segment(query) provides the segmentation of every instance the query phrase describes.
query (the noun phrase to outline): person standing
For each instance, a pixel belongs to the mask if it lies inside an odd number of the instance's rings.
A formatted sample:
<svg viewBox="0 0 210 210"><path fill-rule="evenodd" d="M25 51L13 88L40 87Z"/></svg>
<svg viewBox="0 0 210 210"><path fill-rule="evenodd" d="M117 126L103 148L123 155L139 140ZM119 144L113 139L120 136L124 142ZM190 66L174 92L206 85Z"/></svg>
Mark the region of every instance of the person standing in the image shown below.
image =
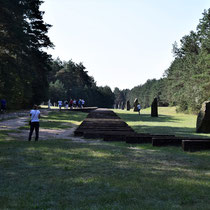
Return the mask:
<svg viewBox="0 0 210 210"><path fill-rule="evenodd" d="M81 99L79 99L78 102L78 107L81 108L82 104Z"/></svg>
<svg viewBox="0 0 210 210"><path fill-rule="evenodd" d="M74 99L73 102L73 108L76 108L76 99Z"/></svg>
<svg viewBox="0 0 210 210"><path fill-rule="evenodd" d="M73 107L73 100L71 98L69 104L71 110Z"/></svg>
<svg viewBox="0 0 210 210"><path fill-rule="evenodd" d="M137 105L137 110L140 116L140 113L141 107L139 103Z"/></svg>
<svg viewBox="0 0 210 210"><path fill-rule="evenodd" d="M30 112L31 121L30 125L30 129L28 141L31 141L31 138L34 130L35 128L35 141L38 141L39 135L39 127L40 111L38 110L38 106L36 105L34 105L32 110Z"/></svg>
<svg viewBox="0 0 210 210"><path fill-rule="evenodd" d="M68 101L66 100L65 99L64 104L65 108L68 109Z"/></svg>
<svg viewBox="0 0 210 210"><path fill-rule="evenodd" d="M48 109L50 109L51 103L49 98L48 103Z"/></svg>
<svg viewBox="0 0 210 210"><path fill-rule="evenodd" d="M81 100L82 105L82 109L84 107L85 103L84 99Z"/></svg>
<svg viewBox="0 0 210 210"><path fill-rule="evenodd" d="M58 101L59 110L61 111L62 103L62 101Z"/></svg>

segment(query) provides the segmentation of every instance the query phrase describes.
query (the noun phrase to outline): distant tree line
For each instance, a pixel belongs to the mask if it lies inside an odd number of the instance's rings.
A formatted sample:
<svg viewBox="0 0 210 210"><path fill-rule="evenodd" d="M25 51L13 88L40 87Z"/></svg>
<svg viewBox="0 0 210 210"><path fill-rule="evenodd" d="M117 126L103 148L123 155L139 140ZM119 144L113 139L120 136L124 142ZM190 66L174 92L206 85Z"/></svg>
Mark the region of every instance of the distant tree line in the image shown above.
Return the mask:
<svg viewBox="0 0 210 210"><path fill-rule="evenodd" d="M49 97L53 103L59 100L69 100L70 98L75 99L84 99L87 106L92 106L112 108L114 103L114 94L111 89L111 88L107 86L103 87L98 87L95 82L93 77L89 76L87 71L84 69L86 69L82 63L77 64L72 61L64 62L60 61L60 59L57 59L52 62L52 71L50 72L49 79L50 84L49 85Z"/></svg>
<svg viewBox="0 0 210 210"><path fill-rule="evenodd" d="M149 80L144 84L130 89L121 90L116 87L113 93L109 86L102 87L98 87L93 77L89 76L87 71L82 63L77 64L70 60L69 61L53 60L50 55L42 49L54 46L47 35L48 31L51 26L43 21L43 16L44 12L40 11L41 0L0 0L0 99L6 99L9 107L16 109L28 107L35 103L39 104L51 98L51 102L56 102L59 100L66 100L83 98L88 106L108 107L113 107L114 103L122 106L126 106L126 101L130 99L131 105L135 98L138 98L143 108L150 106L155 96L161 106L175 105L181 111L197 112L204 100L210 99L210 9L204 11L203 16L200 20L196 30L181 38L179 47L176 41L173 45L174 60L164 74L163 78Z"/></svg>
<svg viewBox="0 0 210 210"><path fill-rule="evenodd" d="M173 53L175 58L160 80L152 79L154 80L148 80L145 84L137 86L130 90L120 90L116 87L114 92L116 96L115 103L126 103L127 99L132 103L137 97L144 108L150 106L154 98L157 97L160 105L164 106L175 105L179 111L196 112L200 109L202 103L206 100L210 100L210 9L204 11L203 16L198 25L196 31L192 31L187 35L181 38L179 47L176 42L173 45Z"/></svg>
<svg viewBox="0 0 210 210"><path fill-rule="evenodd" d="M40 5L44 2L40 0L0 0L0 99L7 99L8 108L18 109L28 107L35 103L38 104L51 98L54 101L71 98L81 98L85 99L87 104L91 106L112 107L114 100L114 95L109 87L97 87L94 79L90 77L82 64L77 64L71 61L67 62L62 62L58 60L53 61L50 55L43 51L44 48L54 47L47 34L49 29L52 26L43 22L43 16L44 12L40 11Z"/></svg>

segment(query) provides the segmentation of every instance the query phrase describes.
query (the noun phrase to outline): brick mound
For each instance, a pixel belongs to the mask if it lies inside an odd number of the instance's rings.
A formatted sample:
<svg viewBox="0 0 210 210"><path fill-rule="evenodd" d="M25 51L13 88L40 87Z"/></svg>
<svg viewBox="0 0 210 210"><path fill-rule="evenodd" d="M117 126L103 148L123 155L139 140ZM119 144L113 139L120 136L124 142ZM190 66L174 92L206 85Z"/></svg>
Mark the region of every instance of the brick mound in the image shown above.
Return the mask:
<svg viewBox="0 0 210 210"><path fill-rule="evenodd" d="M90 112L87 117L75 131L74 134L76 136L83 136L86 138L104 138L106 134L107 135L112 135L116 136L121 135L127 135L135 132L134 131L127 123L126 123L117 115L112 111L105 109L97 109L95 110Z"/></svg>
<svg viewBox="0 0 210 210"><path fill-rule="evenodd" d="M81 136L92 139L97 138L101 138L105 141L123 141L130 144L137 144L150 143L154 146L182 146L184 151L193 151L206 149L210 149L210 139L199 138L183 137L177 137L174 135L154 135L146 133L137 133L125 122L114 112L106 109L97 109L90 112L85 120L81 124L74 132L74 136Z"/></svg>

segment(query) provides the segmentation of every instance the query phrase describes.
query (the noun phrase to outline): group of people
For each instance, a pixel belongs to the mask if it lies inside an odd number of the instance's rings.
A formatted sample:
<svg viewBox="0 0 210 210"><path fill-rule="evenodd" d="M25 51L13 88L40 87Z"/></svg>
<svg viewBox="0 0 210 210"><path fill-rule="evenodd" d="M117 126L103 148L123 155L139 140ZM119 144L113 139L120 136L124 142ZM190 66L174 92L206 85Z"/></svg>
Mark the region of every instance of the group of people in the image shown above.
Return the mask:
<svg viewBox="0 0 210 210"><path fill-rule="evenodd" d="M70 101L65 100L64 102L60 100L58 102L58 106L61 111L61 107L64 106L67 110L69 106L71 108L69 109L78 108L83 108L85 105L85 100L83 99L75 100L77 99L72 100L74 99L70 99Z"/></svg>
<svg viewBox="0 0 210 210"><path fill-rule="evenodd" d="M38 141L39 137L39 120L41 116L40 112L37 105L34 105L32 110L30 112L30 130L29 134L28 141L31 141L31 139L34 129L35 131L35 141ZM62 106L64 106L67 110L69 106L71 108L69 109L78 108L83 108L85 104L85 103L84 99L78 99L80 100L73 99L75 100L70 99L69 103L67 100L63 102L64 101L58 101L58 104L60 111ZM50 99L49 102L50 104Z"/></svg>
<svg viewBox="0 0 210 210"><path fill-rule="evenodd" d="M31 138L34 130L35 128L35 141L38 141L39 135L39 121L41 114L40 116L40 111L38 110L38 106L36 105L34 105L32 110L30 112L30 130L29 134L28 141L31 141ZM62 101L58 101L59 110L63 106L68 109L68 107L73 108L79 108L77 107L83 108L85 103L86 102L82 99L76 100L75 99L73 100L71 99L68 103L67 99L65 102L64 100L64 105ZM141 107L139 103L137 105L137 109L140 116L140 113ZM1 104L2 106L2 103Z"/></svg>

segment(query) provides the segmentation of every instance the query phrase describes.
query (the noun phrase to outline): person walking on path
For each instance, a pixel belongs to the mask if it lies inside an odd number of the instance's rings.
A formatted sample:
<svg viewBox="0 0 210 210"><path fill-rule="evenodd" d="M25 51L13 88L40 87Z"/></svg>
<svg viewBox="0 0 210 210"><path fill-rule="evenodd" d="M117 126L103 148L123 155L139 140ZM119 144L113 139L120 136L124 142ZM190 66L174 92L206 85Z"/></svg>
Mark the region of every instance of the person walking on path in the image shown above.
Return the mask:
<svg viewBox="0 0 210 210"><path fill-rule="evenodd" d="M139 103L137 105L137 109L140 116L140 113L141 107Z"/></svg>
<svg viewBox="0 0 210 210"><path fill-rule="evenodd" d="M35 128L35 141L38 141L39 135L39 127L40 111L38 110L38 106L36 105L34 105L32 110L30 112L31 121L30 125L30 129L28 141L31 141L31 138L34 130Z"/></svg>
<svg viewBox="0 0 210 210"><path fill-rule="evenodd" d="M59 109L61 112L62 102L60 99L58 102Z"/></svg>

